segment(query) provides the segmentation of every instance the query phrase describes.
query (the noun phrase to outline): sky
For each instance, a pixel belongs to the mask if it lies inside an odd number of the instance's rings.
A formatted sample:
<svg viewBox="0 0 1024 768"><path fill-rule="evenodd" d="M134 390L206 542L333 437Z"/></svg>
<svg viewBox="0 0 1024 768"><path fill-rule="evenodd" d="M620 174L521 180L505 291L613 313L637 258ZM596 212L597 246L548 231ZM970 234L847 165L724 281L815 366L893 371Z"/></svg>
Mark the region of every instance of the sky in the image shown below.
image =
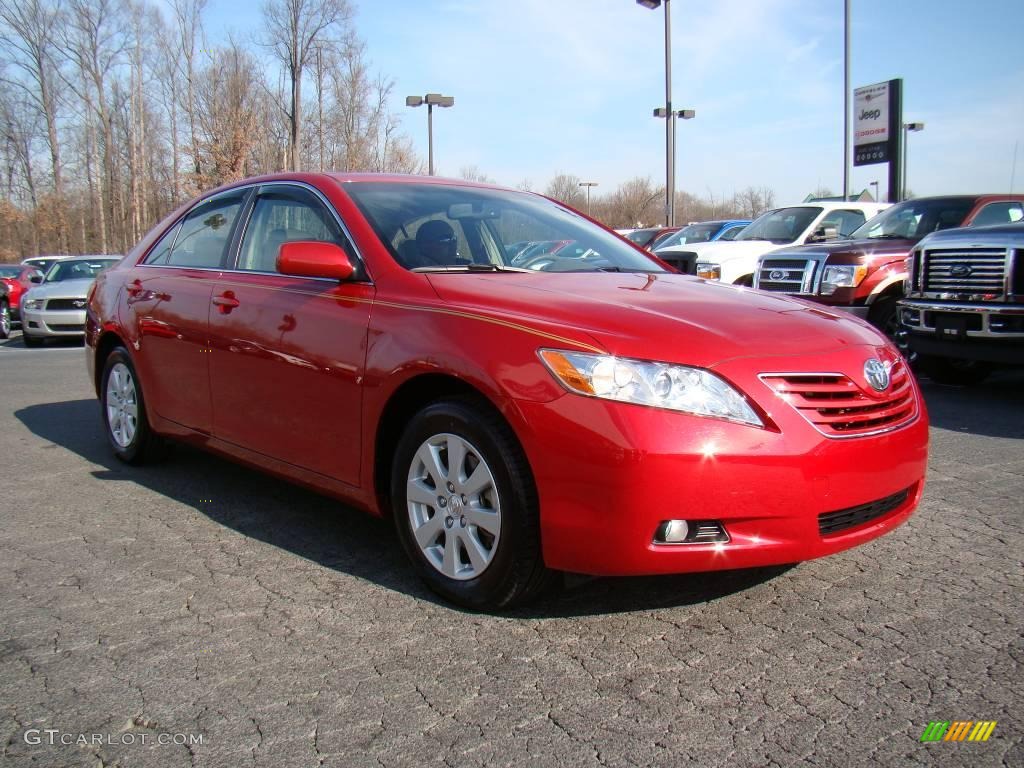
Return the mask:
<svg viewBox="0 0 1024 768"><path fill-rule="evenodd" d="M426 110L405 107L405 96L437 92L455 97L455 107L434 111L434 160L439 175L456 176L469 165L500 183L542 191L553 176L564 172L599 184L594 194L608 193L637 175L665 184L665 127L651 112L665 101L664 12L647 10L632 0L350 0L372 69L393 80L392 107L425 163L427 152ZM696 118L678 122L676 188L702 196L727 197L749 186L772 188L780 205L799 201L820 186L841 194L843 181L843 0L671 0L673 107L695 109ZM1017 0L851 0L851 88L896 78L904 80L904 121L925 122L925 130L909 135L908 186L917 195L1024 190L1024 2ZM206 22L211 43L224 39L230 30L243 37L260 33L260 4L210 0ZM876 180L886 195L886 164L851 168L851 191L860 191Z"/></svg>

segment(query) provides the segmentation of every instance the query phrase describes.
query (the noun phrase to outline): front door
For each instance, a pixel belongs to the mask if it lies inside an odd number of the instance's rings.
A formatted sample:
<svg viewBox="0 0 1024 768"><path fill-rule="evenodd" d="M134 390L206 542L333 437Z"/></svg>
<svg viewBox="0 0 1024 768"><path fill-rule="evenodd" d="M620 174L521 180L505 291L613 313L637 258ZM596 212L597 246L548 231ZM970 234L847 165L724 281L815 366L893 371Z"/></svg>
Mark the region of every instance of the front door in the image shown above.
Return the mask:
<svg viewBox="0 0 1024 768"><path fill-rule="evenodd" d="M261 188L240 245L234 271L226 272L215 285L212 296L210 374L215 436L230 443L353 485L358 485L361 455L361 385L365 362L368 324L374 290L368 280L343 281L285 276L276 271L276 260L281 243L300 240L331 241L345 248L355 264L357 255L330 208L307 188L276 183Z"/></svg>

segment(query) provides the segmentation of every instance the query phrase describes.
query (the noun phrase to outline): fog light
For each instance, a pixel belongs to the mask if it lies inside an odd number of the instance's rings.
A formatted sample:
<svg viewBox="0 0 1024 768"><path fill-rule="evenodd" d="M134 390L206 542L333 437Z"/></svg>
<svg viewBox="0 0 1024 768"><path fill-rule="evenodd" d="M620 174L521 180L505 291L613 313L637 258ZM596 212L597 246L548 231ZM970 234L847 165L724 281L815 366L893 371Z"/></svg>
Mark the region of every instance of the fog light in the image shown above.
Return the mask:
<svg viewBox="0 0 1024 768"><path fill-rule="evenodd" d="M710 520L668 520L660 523L654 535L654 544L690 544L727 543L731 540L721 521Z"/></svg>
<svg viewBox="0 0 1024 768"><path fill-rule="evenodd" d="M658 541L665 543L681 543L685 540L689 530L688 523L684 520L672 520L664 522L660 525L655 538Z"/></svg>

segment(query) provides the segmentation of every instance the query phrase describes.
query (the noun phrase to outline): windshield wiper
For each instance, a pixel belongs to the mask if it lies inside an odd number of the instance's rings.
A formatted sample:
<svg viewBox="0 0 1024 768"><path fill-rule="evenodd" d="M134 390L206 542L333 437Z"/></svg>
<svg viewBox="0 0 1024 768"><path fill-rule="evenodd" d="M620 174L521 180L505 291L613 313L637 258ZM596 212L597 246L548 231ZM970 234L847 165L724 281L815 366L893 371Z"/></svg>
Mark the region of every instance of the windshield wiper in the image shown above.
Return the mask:
<svg viewBox="0 0 1024 768"><path fill-rule="evenodd" d="M413 272L424 273L454 273L477 272L504 272L527 273L535 272L534 270L512 267L490 263L472 263L463 265L431 266L417 267L409 270Z"/></svg>
<svg viewBox="0 0 1024 768"><path fill-rule="evenodd" d="M878 235L869 236L868 239L912 239L912 238L906 235L894 234L880 234Z"/></svg>

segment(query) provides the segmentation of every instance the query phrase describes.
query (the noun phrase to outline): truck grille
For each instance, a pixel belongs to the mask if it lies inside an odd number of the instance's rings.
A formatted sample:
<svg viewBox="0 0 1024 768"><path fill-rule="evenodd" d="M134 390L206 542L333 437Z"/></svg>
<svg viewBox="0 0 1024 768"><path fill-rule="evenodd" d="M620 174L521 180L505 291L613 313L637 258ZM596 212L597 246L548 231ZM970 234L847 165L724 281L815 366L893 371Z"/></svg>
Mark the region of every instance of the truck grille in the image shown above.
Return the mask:
<svg viewBox="0 0 1024 768"><path fill-rule="evenodd" d="M833 535L878 518L902 506L910 495L912 488L908 488L890 496L872 502L841 510L822 514L818 516L819 532L822 536Z"/></svg>
<svg viewBox="0 0 1024 768"><path fill-rule="evenodd" d="M697 254L694 252L668 252L660 254L654 254L663 261L674 267L682 274L696 275L696 270Z"/></svg>
<svg viewBox="0 0 1024 768"><path fill-rule="evenodd" d="M952 249L926 250L923 255L923 291L927 293L978 294L1004 294L1007 263L1007 250L995 248L979 248L970 250Z"/></svg>
<svg viewBox="0 0 1024 768"><path fill-rule="evenodd" d="M757 274L756 287L762 290L788 293L792 294L807 293L813 281L817 260L799 259L765 258L762 262Z"/></svg>
<svg viewBox="0 0 1024 768"><path fill-rule="evenodd" d="M858 437L892 430L908 424L917 417L917 407L909 372L905 363L901 359L892 363L890 371L890 386L882 393L869 393L844 374L832 373L805 374L801 373L761 374L761 379L783 399L793 407L821 433L830 438Z"/></svg>

